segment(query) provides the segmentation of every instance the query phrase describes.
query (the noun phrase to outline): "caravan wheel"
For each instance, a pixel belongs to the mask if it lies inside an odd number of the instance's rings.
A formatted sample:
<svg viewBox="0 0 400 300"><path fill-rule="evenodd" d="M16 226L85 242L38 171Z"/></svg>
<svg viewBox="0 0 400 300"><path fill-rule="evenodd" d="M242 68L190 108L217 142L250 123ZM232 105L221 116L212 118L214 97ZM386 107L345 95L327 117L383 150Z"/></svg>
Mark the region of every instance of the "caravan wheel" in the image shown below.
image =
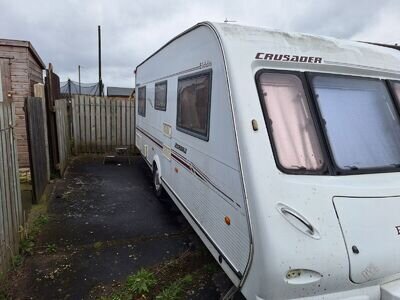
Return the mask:
<svg viewBox="0 0 400 300"><path fill-rule="evenodd" d="M156 165L154 165L153 170L153 187L156 197L160 199L164 197L164 189L161 183L160 176L158 169Z"/></svg>

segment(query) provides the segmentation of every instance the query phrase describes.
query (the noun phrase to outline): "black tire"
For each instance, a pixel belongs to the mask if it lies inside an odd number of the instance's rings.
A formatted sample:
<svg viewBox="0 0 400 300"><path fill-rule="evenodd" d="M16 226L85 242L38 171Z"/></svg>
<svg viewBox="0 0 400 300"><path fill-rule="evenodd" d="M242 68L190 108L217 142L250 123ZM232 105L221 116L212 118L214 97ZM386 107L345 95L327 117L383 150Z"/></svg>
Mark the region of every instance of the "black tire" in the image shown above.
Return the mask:
<svg viewBox="0 0 400 300"><path fill-rule="evenodd" d="M165 198L165 191L161 183L161 182L158 169L156 165L154 165L153 170L153 187L154 193L157 198L161 200Z"/></svg>

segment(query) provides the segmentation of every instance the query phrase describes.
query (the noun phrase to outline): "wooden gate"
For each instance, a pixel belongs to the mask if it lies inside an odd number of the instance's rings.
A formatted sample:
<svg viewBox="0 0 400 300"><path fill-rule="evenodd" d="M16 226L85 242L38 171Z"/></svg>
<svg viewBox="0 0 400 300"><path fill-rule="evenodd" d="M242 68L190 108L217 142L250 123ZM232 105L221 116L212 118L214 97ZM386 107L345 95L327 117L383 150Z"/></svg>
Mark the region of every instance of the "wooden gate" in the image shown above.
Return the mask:
<svg viewBox="0 0 400 300"><path fill-rule="evenodd" d="M48 141L50 164L50 168L54 173L57 169L57 165L59 164L58 149L57 127L56 123L55 106L55 100L61 98L60 93L60 82L59 77L53 70L52 64L49 64L49 67L46 71L45 86L47 117L48 137Z"/></svg>
<svg viewBox="0 0 400 300"><path fill-rule="evenodd" d="M81 153L105 153L114 151L115 147L127 147L130 151L134 151L134 128L135 124L134 101L126 98L112 99L106 97L80 96L76 95L72 100L73 132L74 149L76 154Z"/></svg>
<svg viewBox="0 0 400 300"><path fill-rule="evenodd" d="M48 181L48 173L46 151L46 143L44 125L44 113L42 104L43 98L29 97L25 101L25 108L27 127L29 152L31 173L33 189L33 202L37 204L44 192Z"/></svg>
<svg viewBox="0 0 400 300"><path fill-rule="evenodd" d="M14 104L6 102L0 104L0 272L5 272L9 264L12 256L18 254L19 232L19 228L23 223L22 208L18 167L18 162L16 146L16 141L14 133L15 117L15 111Z"/></svg>
<svg viewBox="0 0 400 300"><path fill-rule="evenodd" d="M61 176L63 175L68 163L68 161L71 155L70 130L70 124L68 116L68 101L65 99L55 100L55 109L56 117L57 133L59 156L59 169Z"/></svg>

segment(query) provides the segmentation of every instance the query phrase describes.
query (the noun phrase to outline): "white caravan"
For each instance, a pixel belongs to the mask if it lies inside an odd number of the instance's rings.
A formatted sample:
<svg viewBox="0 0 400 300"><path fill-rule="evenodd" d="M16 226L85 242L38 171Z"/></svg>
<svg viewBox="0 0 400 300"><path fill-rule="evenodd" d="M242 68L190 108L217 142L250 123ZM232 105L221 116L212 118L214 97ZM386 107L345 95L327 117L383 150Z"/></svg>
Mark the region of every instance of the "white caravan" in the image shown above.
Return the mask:
<svg viewBox="0 0 400 300"><path fill-rule="evenodd" d="M302 34L293 34L230 24L205 22L196 25L173 39L136 68L136 145L152 170L157 196L165 190L177 205L237 288L249 299L400 299L400 51L368 44Z"/></svg>

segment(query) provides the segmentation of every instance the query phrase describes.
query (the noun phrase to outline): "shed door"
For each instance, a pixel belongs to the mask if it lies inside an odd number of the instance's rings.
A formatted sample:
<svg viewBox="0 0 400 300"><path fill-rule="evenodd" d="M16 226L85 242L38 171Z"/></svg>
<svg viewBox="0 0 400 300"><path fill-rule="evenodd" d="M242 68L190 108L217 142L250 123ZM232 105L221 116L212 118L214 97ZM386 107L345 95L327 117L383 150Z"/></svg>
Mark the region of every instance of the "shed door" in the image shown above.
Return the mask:
<svg viewBox="0 0 400 300"><path fill-rule="evenodd" d="M0 101L3 102L1 101L11 100L11 81L10 64L11 64L9 59L0 59Z"/></svg>

